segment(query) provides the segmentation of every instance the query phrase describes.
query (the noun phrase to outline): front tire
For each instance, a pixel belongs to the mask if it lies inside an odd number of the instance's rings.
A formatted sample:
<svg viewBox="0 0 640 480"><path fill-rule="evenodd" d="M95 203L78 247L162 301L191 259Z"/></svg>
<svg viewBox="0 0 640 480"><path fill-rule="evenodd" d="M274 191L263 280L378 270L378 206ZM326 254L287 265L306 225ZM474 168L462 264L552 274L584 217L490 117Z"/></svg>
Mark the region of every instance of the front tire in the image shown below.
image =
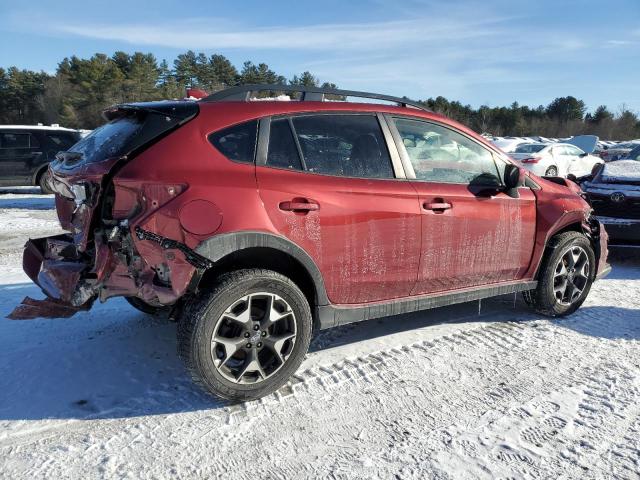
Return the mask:
<svg viewBox="0 0 640 480"><path fill-rule="evenodd" d="M290 279L273 271L258 269L249 269L232 272L221 277L213 289L203 293L188 304L178 324L178 350L195 382L212 394L233 401L253 400L272 393L282 386L299 367L308 349L312 330L312 320L310 308L305 296Z"/></svg>
<svg viewBox="0 0 640 480"><path fill-rule="evenodd" d="M553 317L569 315L577 310L585 300L589 292L595 277L596 261L591 242L583 234L573 231L560 234L552 239L540 268L538 278L538 287L534 290L524 292L524 300L539 313Z"/></svg>

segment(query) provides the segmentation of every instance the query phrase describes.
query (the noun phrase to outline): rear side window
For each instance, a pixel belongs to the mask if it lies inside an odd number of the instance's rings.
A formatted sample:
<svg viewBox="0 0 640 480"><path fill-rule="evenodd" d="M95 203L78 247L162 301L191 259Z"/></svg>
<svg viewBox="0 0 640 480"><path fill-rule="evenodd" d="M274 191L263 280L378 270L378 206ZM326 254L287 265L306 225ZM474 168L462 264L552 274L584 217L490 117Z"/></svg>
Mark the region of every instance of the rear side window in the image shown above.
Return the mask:
<svg viewBox="0 0 640 480"><path fill-rule="evenodd" d="M270 128L269 145L266 166L296 170L302 170L302 166L300 158L293 134L291 130L289 120L283 119L272 120Z"/></svg>
<svg viewBox="0 0 640 480"><path fill-rule="evenodd" d="M30 134L14 133L2 133L0 136L0 148L9 149L26 148L30 148Z"/></svg>
<svg viewBox="0 0 640 480"><path fill-rule="evenodd" d="M212 145L226 157L230 160L238 162L249 163L253 163L255 158L256 143L257 135L257 120L253 120L221 130L210 135L209 140Z"/></svg>
<svg viewBox="0 0 640 480"><path fill-rule="evenodd" d="M352 115L326 114L294 117L293 124L302 152L306 169L310 172L329 175L364 178L395 178L389 154L377 117L370 115Z"/></svg>

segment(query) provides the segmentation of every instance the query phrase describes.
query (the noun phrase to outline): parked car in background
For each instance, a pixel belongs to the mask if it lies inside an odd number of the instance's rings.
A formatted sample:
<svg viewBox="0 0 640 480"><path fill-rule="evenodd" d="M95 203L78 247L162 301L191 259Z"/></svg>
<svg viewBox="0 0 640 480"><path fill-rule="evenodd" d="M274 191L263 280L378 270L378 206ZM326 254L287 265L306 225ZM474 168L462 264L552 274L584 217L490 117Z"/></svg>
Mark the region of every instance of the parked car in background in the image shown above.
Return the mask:
<svg viewBox="0 0 640 480"><path fill-rule="evenodd" d="M500 148L503 152L508 153L514 152L519 145L524 144L528 142L528 140L520 138L514 137L502 137L491 141L496 147Z"/></svg>
<svg viewBox="0 0 640 480"><path fill-rule="evenodd" d="M307 352L312 332L344 324L522 291L526 302L543 315L562 316L574 312L585 301L594 280L608 273L607 237L576 184L557 178L548 180L534 176L468 128L406 99L375 94L298 86L246 85L218 92L201 100L116 105L104 112L108 122L62 154L50 167L58 216L66 234L28 241L22 258L25 271L47 296L43 301L26 298L10 317L68 316L119 295L144 312L166 311L178 321L178 349L195 381L210 392L231 400L252 400L277 390L297 370ZM300 101L250 101L256 94L271 91L298 92ZM391 104L322 101L335 96L384 100Z"/></svg>
<svg viewBox="0 0 640 480"><path fill-rule="evenodd" d="M624 158L635 148L640 145L640 141L633 141L629 142L619 143L608 148L600 152L600 156L603 160L607 161L613 161L618 160Z"/></svg>
<svg viewBox="0 0 640 480"><path fill-rule="evenodd" d="M633 160L620 160L606 163L596 174L582 183L582 188L600 222L604 224L613 244L627 244L640 246L640 159Z"/></svg>
<svg viewBox="0 0 640 480"><path fill-rule="evenodd" d="M36 126L6 125L0 127L0 186L18 186L31 185L40 186L44 193L51 193L46 182L48 164L54 160L57 153L68 149L80 139L80 133L75 130L52 126Z"/></svg>
<svg viewBox="0 0 640 480"><path fill-rule="evenodd" d="M640 145L639 143L636 147L627 153L623 160L631 160L640 161Z"/></svg>
<svg viewBox="0 0 640 480"><path fill-rule="evenodd" d="M603 160L596 156L588 154L576 146L566 143L555 143L551 144L535 143L520 144L510 156L521 164L530 171L539 176L557 176L566 177L570 174L579 177L590 174L593 170L595 165L602 164Z"/></svg>

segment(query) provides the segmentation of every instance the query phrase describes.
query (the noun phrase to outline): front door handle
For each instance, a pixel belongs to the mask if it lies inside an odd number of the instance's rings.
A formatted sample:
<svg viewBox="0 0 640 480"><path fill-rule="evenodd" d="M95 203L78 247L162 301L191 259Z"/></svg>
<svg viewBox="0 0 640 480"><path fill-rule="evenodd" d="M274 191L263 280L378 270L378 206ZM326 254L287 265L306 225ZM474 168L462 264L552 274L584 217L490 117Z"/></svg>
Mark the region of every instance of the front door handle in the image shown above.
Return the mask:
<svg viewBox="0 0 640 480"><path fill-rule="evenodd" d="M423 203L423 207L425 210L429 210L437 212L442 212L444 211L452 208L452 204L442 201L444 202L435 202L431 203L427 202Z"/></svg>
<svg viewBox="0 0 640 480"><path fill-rule="evenodd" d="M279 205L280 210L286 211L301 212L317 211L320 207L318 203L311 201L304 201L295 199L297 200L281 202Z"/></svg>

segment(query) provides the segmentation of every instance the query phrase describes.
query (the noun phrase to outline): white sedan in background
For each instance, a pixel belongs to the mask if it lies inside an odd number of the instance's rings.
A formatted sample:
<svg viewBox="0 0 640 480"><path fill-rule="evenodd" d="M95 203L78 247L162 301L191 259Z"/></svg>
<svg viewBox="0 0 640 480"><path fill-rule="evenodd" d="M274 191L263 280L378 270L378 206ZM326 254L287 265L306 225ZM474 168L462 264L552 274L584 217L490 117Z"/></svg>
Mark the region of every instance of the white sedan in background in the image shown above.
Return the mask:
<svg viewBox="0 0 640 480"><path fill-rule="evenodd" d="M516 150L509 155L519 162L527 169L533 173L540 176L557 176L566 177L570 174L580 177L591 174L595 165L605 163L602 159L596 156L586 153L582 150L574 145L563 143L554 143L550 144L538 143L525 143L517 146Z"/></svg>

